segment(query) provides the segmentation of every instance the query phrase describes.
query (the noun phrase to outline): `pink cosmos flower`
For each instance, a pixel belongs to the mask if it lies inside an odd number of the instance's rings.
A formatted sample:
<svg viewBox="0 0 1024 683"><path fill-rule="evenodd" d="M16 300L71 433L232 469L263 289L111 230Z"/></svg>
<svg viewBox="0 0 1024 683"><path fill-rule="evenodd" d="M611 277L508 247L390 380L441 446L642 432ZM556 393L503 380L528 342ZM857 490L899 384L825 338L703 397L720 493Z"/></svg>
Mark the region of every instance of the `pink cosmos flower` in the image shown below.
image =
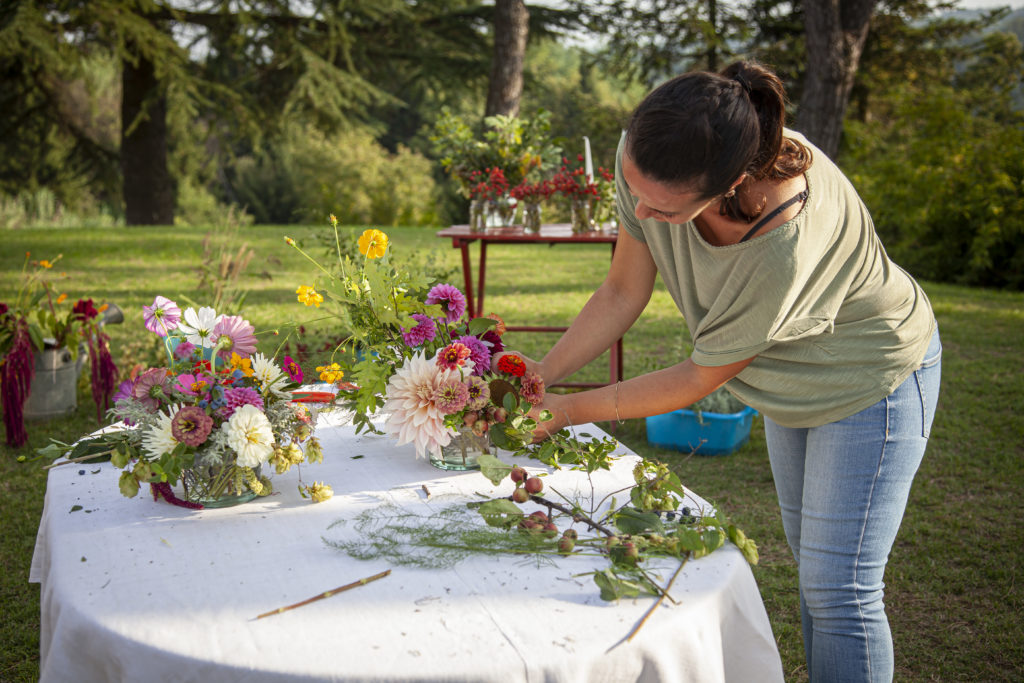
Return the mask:
<svg viewBox="0 0 1024 683"><path fill-rule="evenodd" d="M142 373L137 379L132 389L134 398L137 400L151 412L156 412L167 398L167 392L169 388L166 370L159 368L150 368Z"/></svg>
<svg viewBox="0 0 1024 683"><path fill-rule="evenodd" d="M187 406L180 409L175 415L171 422L171 431L174 438L190 447L197 447L205 442L211 431L213 424L213 419L206 414L202 409L196 406Z"/></svg>
<svg viewBox="0 0 1024 683"><path fill-rule="evenodd" d="M256 339L253 326L240 316L224 316L214 326L211 334L216 341L216 346L219 356L226 361L230 360L232 353L236 353L243 359L249 357L256 349Z"/></svg>
<svg viewBox="0 0 1024 683"><path fill-rule="evenodd" d="M437 330L434 321L424 314L413 314L412 317L418 321L418 324L407 330L403 328L402 333L403 338L407 346L412 347L417 347L435 338Z"/></svg>
<svg viewBox="0 0 1024 683"><path fill-rule="evenodd" d="M299 363L286 354L283 360L283 368L288 375L292 382L300 383L303 381L304 373Z"/></svg>
<svg viewBox="0 0 1024 683"><path fill-rule="evenodd" d="M425 303L429 305L437 304L441 304L446 313L445 320L448 323L452 323L460 319L466 311L466 299L462 292L452 285L446 284L438 284L431 289L428 293Z"/></svg>
<svg viewBox="0 0 1024 683"><path fill-rule="evenodd" d="M465 384L457 379L451 379L441 383L435 391L434 397L434 401L438 409L445 414L453 414L463 409L466 405L469 399L469 391Z"/></svg>
<svg viewBox="0 0 1024 683"><path fill-rule="evenodd" d="M459 338L457 342L462 344L470 350L470 358L475 365L473 375L483 375L486 370L490 367L491 352L485 344L479 339L472 335L466 335Z"/></svg>
<svg viewBox="0 0 1024 683"><path fill-rule="evenodd" d="M204 394L210 386L210 381L201 375L186 374L178 375L174 390L192 396L198 396Z"/></svg>
<svg viewBox="0 0 1024 683"><path fill-rule="evenodd" d="M225 417L230 417L239 408L244 405L251 405L262 411L264 407L263 399L256 390L249 387L238 387L225 390L224 397L226 403L225 407Z"/></svg>
<svg viewBox="0 0 1024 683"><path fill-rule="evenodd" d="M165 297L157 295L151 306L143 306L144 324L147 329L161 337L166 337L170 331L176 329L181 318L181 309L172 301Z"/></svg>
<svg viewBox="0 0 1024 683"><path fill-rule="evenodd" d="M468 401L465 407L472 411L480 410L486 407L490 399L490 391L488 383L480 377L472 375L467 378L465 383L467 388Z"/></svg>
<svg viewBox="0 0 1024 683"><path fill-rule="evenodd" d="M543 402L545 391L545 385L541 376L536 373L527 371L521 378L520 395L530 403L535 406Z"/></svg>
<svg viewBox="0 0 1024 683"><path fill-rule="evenodd" d="M470 363L471 351L467 346L458 342L455 342L445 347L437 354L435 362L438 366L449 370L453 370L466 365L468 360Z"/></svg>

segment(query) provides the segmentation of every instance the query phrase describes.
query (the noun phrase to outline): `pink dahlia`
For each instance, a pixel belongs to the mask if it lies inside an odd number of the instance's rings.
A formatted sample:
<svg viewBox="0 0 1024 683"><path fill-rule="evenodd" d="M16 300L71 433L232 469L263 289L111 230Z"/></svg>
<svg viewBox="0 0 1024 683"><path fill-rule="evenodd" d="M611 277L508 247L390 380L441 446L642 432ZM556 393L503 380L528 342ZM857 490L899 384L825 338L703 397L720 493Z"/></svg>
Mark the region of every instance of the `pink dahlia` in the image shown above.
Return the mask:
<svg viewBox="0 0 1024 683"><path fill-rule="evenodd" d="M412 317L419 323L410 329L402 329L402 336L407 346L412 347L417 347L435 338L437 330L434 321L424 314L413 314Z"/></svg>
<svg viewBox="0 0 1024 683"><path fill-rule="evenodd" d="M467 346L458 342L455 342L445 347L437 353L435 361L438 366L450 370L454 370L460 367L467 367L472 368L471 351Z"/></svg>
<svg viewBox="0 0 1024 683"><path fill-rule="evenodd" d="M460 319L466 311L466 299L462 292L452 285L446 284L438 284L429 291L425 303L429 305L437 304L441 304L445 312L445 322L452 323Z"/></svg>
<svg viewBox="0 0 1024 683"><path fill-rule="evenodd" d="M436 401L438 391L445 382L459 379L459 371L446 369L427 359L423 352L418 352L408 360L389 380L385 394L386 400L381 412L390 413L386 423L387 430L397 438L399 445L414 443L417 457L423 457L428 451L436 453L451 441L451 432L444 425L445 414Z"/></svg>
<svg viewBox="0 0 1024 683"><path fill-rule="evenodd" d="M262 411L264 407L263 399L255 389L248 387L238 387L225 389L224 396L225 404L224 416L230 418L237 409L244 405L251 405Z"/></svg>
<svg viewBox="0 0 1024 683"><path fill-rule="evenodd" d="M144 323L146 328L152 332L162 337L166 337L170 331L176 329L181 318L181 309L172 301L165 297L157 295L151 306L143 306Z"/></svg>
<svg viewBox="0 0 1024 683"><path fill-rule="evenodd" d="M180 360L184 360L190 358L197 347L187 340L183 340L174 348L174 356Z"/></svg>
<svg viewBox="0 0 1024 683"><path fill-rule="evenodd" d="M442 383L436 391L434 401L438 408L445 414L453 414L463 409L466 405L469 399L469 392L467 387L464 383L457 379L452 379Z"/></svg>
<svg viewBox="0 0 1024 683"><path fill-rule="evenodd" d="M256 339L253 326L240 316L224 316L215 325L211 333L216 342L219 356L226 361L230 361L232 352L244 359L248 357L256 350Z"/></svg>
<svg viewBox="0 0 1024 683"><path fill-rule="evenodd" d="M519 394L524 398L532 405L536 406L543 402L545 391L545 386L544 381L540 375L536 373L527 371L522 377Z"/></svg>
<svg viewBox="0 0 1024 683"><path fill-rule="evenodd" d="M473 362L474 366L473 375L482 375L490 367L491 351L480 339L472 335L466 335L459 338L457 342L467 347L470 351L470 358Z"/></svg>
<svg viewBox="0 0 1024 683"><path fill-rule="evenodd" d="M211 431L213 424L213 419L206 414L201 408L194 406L186 406L178 411L171 421L171 431L174 438L190 447L197 447L205 442Z"/></svg>
<svg viewBox="0 0 1024 683"><path fill-rule="evenodd" d="M483 409L488 405L490 398L490 389L488 383L478 376L472 375L467 378L465 383L467 388L468 401L465 407L474 411Z"/></svg>

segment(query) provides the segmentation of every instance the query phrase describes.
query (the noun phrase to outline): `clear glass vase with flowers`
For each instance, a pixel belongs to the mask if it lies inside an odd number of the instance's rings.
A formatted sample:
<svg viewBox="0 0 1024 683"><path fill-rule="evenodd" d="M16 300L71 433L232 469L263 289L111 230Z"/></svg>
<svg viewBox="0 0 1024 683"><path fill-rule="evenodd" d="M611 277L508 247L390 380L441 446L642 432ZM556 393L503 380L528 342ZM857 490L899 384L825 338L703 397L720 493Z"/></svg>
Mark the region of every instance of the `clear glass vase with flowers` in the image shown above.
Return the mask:
<svg viewBox="0 0 1024 683"><path fill-rule="evenodd" d="M613 194L608 195L607 184L613 181L613 176L604 168L598 168L599 178L589 178L583 165L583 155L578 155L575 167L571 166L568 157L563 158L563 165L551 180L555 192L569 199L572 229L574 233L590 232L599 225L597 218L600 204L608 204L606 212L614 212Z"/></svg>
<svg viewBox="0 0 1024 683"><path fill-rule="evenodd" d="M146 483L155 499L194 509L238 504L273 491L268 472L271 468L280 474L301 463L322 461L322 448L313 433L314 424L309 410L292 396L302 380L301 369L286 356L283 367L257 350L255 327L240 315L220 315L211 307L181 309L167 297L157 296L151 305L142 307L145 327L160 339L168 360L164 366L139 370L118 386L110 413L117 421L111 428L71 444L56 442L40 452L72 462L109 452L112 465L123 470L118 483L123 496L134 497ZM300 493L317 501L328 498L331 488L321 483L303 484L300 478Z"/></svg>
<svg viewBox="0 0 1024 683"><path fill-rule="evenodd" d="M345 259L339 273L332 273L303 251L324 278L313 289L335 305L334 310L350 334L337 348L335 378L348 380L339 388L338 401L351 412L356 429L394 435L399 445L412 444L418 458L430 457L432 464L443 469L475 469L474 457L492 447L523 454L534 453L533 434L539 420L551 419L544 411L535 417L529 413L543 401L545 389L542 377L528 371L522 358L505 354L493 369L491 359L502 350L505 325L497 314L467 319L465 295L454 285L432 282L422 273L390 263L388 236L379 230L366 230L360 238L361 264ZM468 433L486 439L475 453L445 457L444 449ZM575 441L567 437L544 446L547 457L556 464L561 451L571 450Z"/></svg>

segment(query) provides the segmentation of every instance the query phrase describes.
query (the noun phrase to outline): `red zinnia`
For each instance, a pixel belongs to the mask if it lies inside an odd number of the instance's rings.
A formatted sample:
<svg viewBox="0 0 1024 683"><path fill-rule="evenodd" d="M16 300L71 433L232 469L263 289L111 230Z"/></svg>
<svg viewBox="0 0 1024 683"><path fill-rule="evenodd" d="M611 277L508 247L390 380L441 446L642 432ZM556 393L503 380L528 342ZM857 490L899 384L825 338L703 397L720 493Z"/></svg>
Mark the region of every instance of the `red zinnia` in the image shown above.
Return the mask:
<svg viewBox="0 0 1024 683"><path fill-rule="evenodd" d="M518 377L522 377L526 371L526 365L524 360L520 356L512 354L508 354L501 357L498 362L498 369L502 372Z"/></svg>

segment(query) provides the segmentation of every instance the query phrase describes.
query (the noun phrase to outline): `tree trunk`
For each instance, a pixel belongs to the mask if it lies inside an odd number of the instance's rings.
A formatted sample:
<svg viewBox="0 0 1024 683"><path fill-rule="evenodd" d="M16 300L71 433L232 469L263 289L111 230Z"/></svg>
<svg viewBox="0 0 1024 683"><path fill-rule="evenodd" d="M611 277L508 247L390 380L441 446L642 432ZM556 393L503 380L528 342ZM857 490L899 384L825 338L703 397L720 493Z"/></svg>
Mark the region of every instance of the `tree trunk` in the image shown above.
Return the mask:
<svg viewBox="0 0 1024 683"><path fill-rule="evenodd" d="M124 59L122 79L123 88L121 111L122 130L120 153L127 225L172 225L174 221L175 187L167 165L166 99L157 80L153 63L140 57L136 65Z"/></svg>
<svg viewBox="0 0 1024 683"><path fill-rule="evenodd" d="M796 128L830 157L834 157L839 148L844 118L854 80L867 35L876 0L803 0L808 65L796 120Z"/></svg>
<svg viewBox="0 0 1024 683"><path fill-rule="evenodd" d="M485 116L500 115L514 116L518 115L523 87L523 67L529 28L528 24L529 12L523 0L496 0L494 19L494 55L490 77Z"/></svg>

